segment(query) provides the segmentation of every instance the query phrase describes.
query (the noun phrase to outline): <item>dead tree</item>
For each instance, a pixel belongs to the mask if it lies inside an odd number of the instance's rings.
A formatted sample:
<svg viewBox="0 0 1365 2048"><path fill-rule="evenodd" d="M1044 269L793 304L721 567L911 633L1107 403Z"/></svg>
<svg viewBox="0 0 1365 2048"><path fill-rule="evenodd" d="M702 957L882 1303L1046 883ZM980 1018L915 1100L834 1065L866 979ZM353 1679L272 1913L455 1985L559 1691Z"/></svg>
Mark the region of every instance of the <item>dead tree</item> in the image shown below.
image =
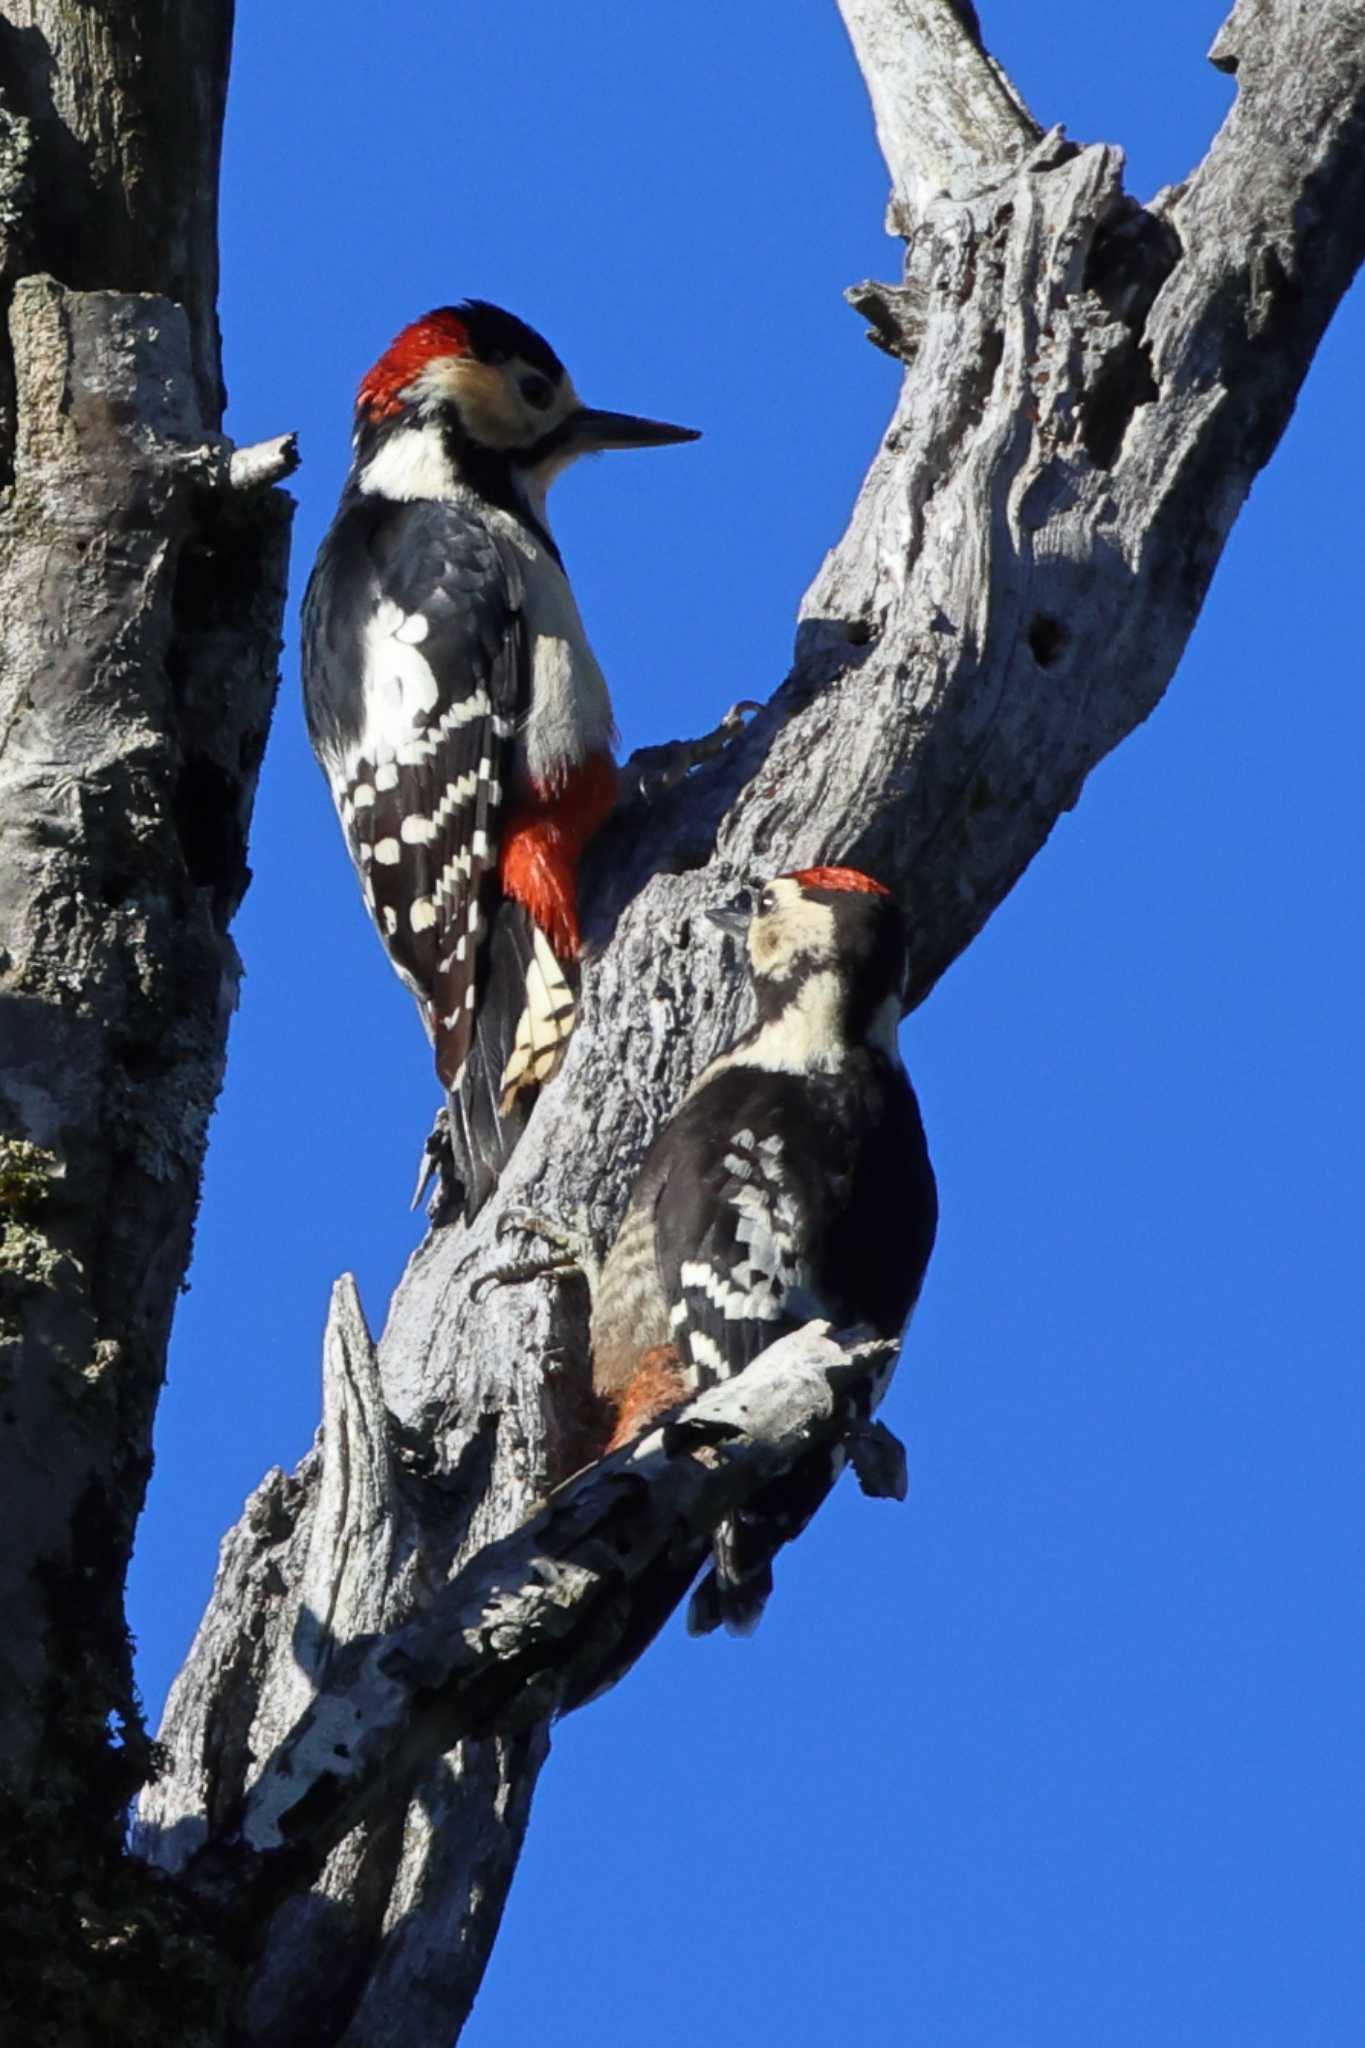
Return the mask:
<svg viewBox="0 0 1365 2048"><path fill-rule="evenodd" d="M174 1306L188 1259L208 1119L219 1087L239 965L227 927L248 880L245 834L274 696L288 547L290 501L267 486L293 464L288 443L234 454L220 434L223 400L217 324L217 173L231 21L230 0L180 10L145 0L112 9L77 0L12 0L0 16L0 298L9 329L0 369L0 1133L0 1502L0 1825L6 1983L23 2004L25 1974L43 1958L45 1990L18 2037L82 2039L88 2011L117 2039L121 1993L90 1956L128 1954L146 1885L121 1855L127 1801L149 1770L122 1610L123 1580L150 1464L150 1437Z"/></svg>
<svg viewBox="0 0 1365 2048"><path fill-rule="evenodd" d="M862 1421L887 1363L849 1337L813 1328L547 1501L584 1368L582 1303L570 1288L489 1289L509 1211L526 1206L610 1234L640 1151L698 1068L738 1026L741 990L691 934L700 909L749 873L848 858L895 882L914 915L915 994L921 999L1003 899L1097 762L1152 710L1172 676L1242 498L1277 443L1324 327L1365 253L1365 20L1355 0L1241 0L1210 52L1238 93L1202 164L1144 207L1123 192L1121 152L1042 132L985 48L964 0L842 0L893 181L890 226L906 243L903 277L852 291L880 344L906 364L899 403L851 519L805 601L792 674L737 738L677 783L624 805L597 851L587 897L597 956L567 1069L545 1096L500 1191L472 1228L436 1228L413 1259L376 1345L349 1282L337 1285L327 1334L320 1444L294 1474L269 1473L227 1542L212 1601L166 1714L164 1767L142 1800L138 1846L166 1881L155 1892L108 1843L117 1800L145 1763L137 1731L112 1760L102 1718L128 1704L82 1671L119 1630L114 1567L80 1592L88 1633L56 1673L84 1735L57 1758L68 1804L100 1787L106 1900L136 1897L147 1951L203 1992L179 2039L445 2048L466 2016L493 1942L553 1718L619 1676L684 1589L715 1520L820 1435L851 1436L866 1484L895 1486L886 1443ZM238 748L229 815L241 827L241 699L200 698L175 633L207 597L157 595L150 567L136 581L138 628L71 674L130 801L109 805L107 755L35 762L3 727L5 791L48 770L47 801L5 847L7 977L74 1036L45 1093L8 1090L21 1343L62 1482L42 1501L44 1547L20 1525L16 1585L49 1587L42 1615L19 1601L6 1645L38 1687L66 1641L91 1500L109 1504L99 1541L127 1545L166 1322L107 1290L158 1274L120 1242L150 1181L188 1233L202 1124L220 1051L178 1019L171 1047L146 1024L140 977L169 972L169 917L204 918L204 982L174 996L188 1005L225 985L223 930L242 856L201 878L175 818L185 694L203 719L193 743L226 776L229 728ZM79 328L68 292L26 278L16 292L17 474L0 589L47 625L43 519L127 520L193 568L202 519L255 535L251 609L188 644L249 647L263 718L278 579L279 514L234 492L220 455L186 456L193 432L151 409L216 377L201 272L175 273L196 350L167 382L118 386L120 408L55 402L62 362L68 390L109 390L101 359L60 353ZM11 654L6 683L34 694L82 647L82 549L72 540L60 625ZM200 93L196 147L211 147L217 99ZM12 1795L17 1825L32 1808L35 1761ZM66 1580L32 1575L48 1554L72 1561ZM124 1159L134 1195L113 1200L109 1176ZM31 246L7 257L7 281L32 268ZM85 1941L82 1983L99 1984L100 1958ZM58 1745L34 1716L29 1752ZM182 328L158 310L156 346Z"/></svg>

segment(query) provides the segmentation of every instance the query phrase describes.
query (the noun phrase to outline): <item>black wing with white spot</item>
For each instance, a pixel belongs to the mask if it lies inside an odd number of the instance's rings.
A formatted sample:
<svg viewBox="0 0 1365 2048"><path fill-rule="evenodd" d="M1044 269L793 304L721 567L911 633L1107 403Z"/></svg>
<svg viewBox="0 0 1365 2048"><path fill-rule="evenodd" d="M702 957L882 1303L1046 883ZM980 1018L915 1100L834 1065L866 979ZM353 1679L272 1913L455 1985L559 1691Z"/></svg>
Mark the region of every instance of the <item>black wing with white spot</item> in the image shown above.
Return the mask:
<svg viewBox="0 0 1365 2048"><path fill-rule="evenodd" d="M729 1131L699 1175L671 1174L661 1196L657 1218L657 1244L672 1338L699 1389L738 1373L785 1331L822 1312L806 1252L810 1220L806 1178L771 1103L752 1102L748 1119Z"/></svg>
<svg viewBox="0 0 1365 2048"><path fill-rule="evenodd" d="M699 1087L658 1143L655 1248L673 1341L699 1387L740 1372L779 1337L816 1316L840 1326L865 1322L888 1336L898 1334L919 1292L934 1235L938 1208L916 1100L903 1072L863 1055L837 1078L730 1066ZM814 1515L842 1467L842 1453L812 1453L716 1531L712 1570L697 1589L689 1611L689 1628L702 1633L723 1623L736 1634L755 1627L772 1584L772 1559Z"/></svg>
<svg viewBox="0 0 1365 2048"><path fill-rule="evenodd" d="M678 1122L694 1126L662 1188L656 1215L656 1247L673 1340L698 1389L735 1375L786 1332L827 1311L809 1255L824 1208L824 1193L798 1117L800 1087L789 1076L732 1070L717 1077L686 1105ZM772 1586L771 1559L789 1532L774 1528L770 1514L741 1513L719 1525L713 1540L713 1567L694 1598L689 1622L695 1631L723 1621L735 1633L755 1628ZM826 1457L806 1520L833 1479Z"/></svg>
<svg viewBox="0 0 1365 2048"><path fill-rule="evenodd" d="M517 557L509 544L460 503L350 497L323 545L304 603L304 683L309 732L327 774L369 907L394 965L421 1003L434 1043L438 1073L448 1090L458 1089L472 1044L497 885L501 821L517 726L528 706L529 670Z"/></svg>

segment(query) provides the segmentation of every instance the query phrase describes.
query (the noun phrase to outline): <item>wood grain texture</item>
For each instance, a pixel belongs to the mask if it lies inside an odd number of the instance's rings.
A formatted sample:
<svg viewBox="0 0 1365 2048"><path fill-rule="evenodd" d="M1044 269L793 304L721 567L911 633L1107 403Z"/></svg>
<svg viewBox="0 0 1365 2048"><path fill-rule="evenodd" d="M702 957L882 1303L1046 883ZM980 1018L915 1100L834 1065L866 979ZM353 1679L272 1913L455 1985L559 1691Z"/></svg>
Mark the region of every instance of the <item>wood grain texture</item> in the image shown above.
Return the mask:
<svg viewBox="0 0 1365 2048"><path fill-rule="evenodd" d="M0 1591L0 2032L39 2041L59 2020L74 2043L88 2022L111 2045L161 2031L160 1981L187 2043L216 1998L203 1953L174 1912L153 1941L152 1890L124 1853L125 1805L149 1766L123 1614L123 1581L151 1461L151 1430L174 1306L188 1259L204 1149L241 968L227 928L248 881L245 838L275 690L291 505L268 486L291 466L287 448L262 449L244 469L220 435L222 391L215 309L217 162L232 7L224 0L186 9L159 0L13 0L0 19L0 575L0 1492L5 1512Z"/></svg>

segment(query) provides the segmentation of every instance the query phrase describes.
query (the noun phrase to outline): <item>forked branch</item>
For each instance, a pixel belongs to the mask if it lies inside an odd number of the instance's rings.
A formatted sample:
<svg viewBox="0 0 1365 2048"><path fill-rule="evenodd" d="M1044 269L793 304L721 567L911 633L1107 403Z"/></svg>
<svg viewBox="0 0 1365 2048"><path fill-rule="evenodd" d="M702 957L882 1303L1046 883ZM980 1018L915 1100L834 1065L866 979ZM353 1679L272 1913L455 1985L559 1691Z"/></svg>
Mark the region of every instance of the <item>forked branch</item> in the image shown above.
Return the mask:
<svg viewBox="0 0 1365 2048"><path fill-rule="evenodd" d="M1323 329L1365 254L1365 14L1357 0L1243 0L1215 45L1215 61L1236 73L1236 99L1205 160L1185 183L1141 205L1123 190L1121 151L1041 133L981 44L967 0L842 0L892 173L904 273L859 298L908 373L848 527L807 594L792 674L717 758L622 812L599 846L587 889L594 958L566 1068L542 1099L499 1190L472 1228L436 1229L413 1259L375 1347L352 1300L329 1337L329 1378L344 1367L355 1399L387 1411L378 1432L331 1393L322 1448L291 1478L272 1474L227 1542L217 1589L162 1729L170 1766L143 1806L156 1860L211 1873L213 1844L242 1839L318 1875L269 1918L240 2025L248 2040L360 2044L401 2034L408 2048L447 2048L479 1985L546 1746L544 1719L626 1664L657 1623L652 1590L738 1478L737 1455L661 1437L550 1502L585 1369L582 1304L542 1286L479 1292L508 1209L584 1218L600 1242L613 1232L644 1145L741 1020L740 982L700 913L743 878L839 859L870 869L895 888L911 913L916 1000L982 928L1100 761L1156 705L1174 672L1238 508L1281 433ZM717 1403L773 1398L772 1441L787 1441L784 1401L819 1428L820 1378L808 1338Z"/></svg>

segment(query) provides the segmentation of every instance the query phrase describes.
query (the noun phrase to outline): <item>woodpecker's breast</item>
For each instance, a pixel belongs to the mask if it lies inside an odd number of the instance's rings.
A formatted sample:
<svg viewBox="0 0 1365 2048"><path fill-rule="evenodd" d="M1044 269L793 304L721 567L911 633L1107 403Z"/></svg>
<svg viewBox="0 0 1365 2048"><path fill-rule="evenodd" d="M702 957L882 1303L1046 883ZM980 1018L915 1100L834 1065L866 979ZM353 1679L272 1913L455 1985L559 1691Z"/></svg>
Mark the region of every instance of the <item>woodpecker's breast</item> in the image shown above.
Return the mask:
<svg viewBox="0 0 1365 2048"><path fill-rule="evenodd" d="M530 702L521 735L524 770L539 792L561 786L570 771L591 755L611 751L615 736L611 704L606 681L591 649L569 581L553 555L519 520L495 510L489 516L519 553L524 581L522 608L529 648Z"/></svg>
<svg viewBox="0 0 1365 2048"><path fill-rule="evenodd" d="M658 1190L658 1177L650 1172L636 1188L617 1237L603 1265L593 1310L591 1341L595 1390L610 1400L618 1400L631 1381L643 1353L670 1340L669 1305L662 1289L655 1235L654 1205Z"/></svg>

